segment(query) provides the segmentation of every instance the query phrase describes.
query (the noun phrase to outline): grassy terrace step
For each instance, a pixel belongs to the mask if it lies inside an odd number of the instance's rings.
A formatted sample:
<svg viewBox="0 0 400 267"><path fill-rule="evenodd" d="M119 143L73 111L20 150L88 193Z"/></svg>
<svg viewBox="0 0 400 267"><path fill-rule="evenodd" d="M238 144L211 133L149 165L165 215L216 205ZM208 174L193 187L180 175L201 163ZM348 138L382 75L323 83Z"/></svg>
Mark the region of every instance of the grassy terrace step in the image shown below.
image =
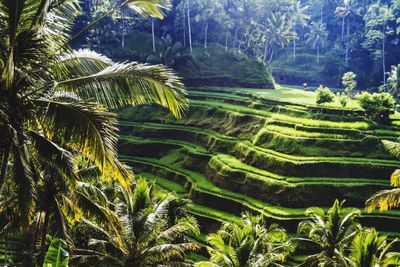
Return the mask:
<svg viewBox="0 0 400 267"><path fill-rule="evenodd" d="M205 206L192 203L185 205L185 210L197 216L211 219L221 223L230 222L235 223L239 225L243 224L243 220L238 216L233 215L229 213L218 210Z"/></svg>
<svg viewBox="0 0 400 267"><path fill-rule="evenodd" d="M303 185L310 185L333 184L343 186L357 186L374 185L389 186L390 182L386 180L347 178L341 178L341 179L329 177L298 177L284 176L256 168L248 165L229 155L223 154L216 154L211 158L211 162L208 164L221 165L221 169L225 166L232 169L246 173L252 174L258 177L258 179L266 181L274 180L282 182L288 186ZM133 136L126 136L122 135L119 139L130 144L138 144L142 145L147 144L164 144L164 143L176 145L191 150L192 152L212 155L206 148L199 145L184 141L170 139L166 140L162 140L150 138L145 138Z"/></svg>
<svg viewBox="0 0 400 267"><path fill-rule="evenodd" d="M298 117L305 117L314 119L318 119L336 121L346 121L348 122L365 121L365 118L358 112L351 111L350 113L343 110L338 110L333 114L329 114L323 113L324 108L318 107L311 107L305 108L293 105L288 105L258 97L253 95L249 97L209 92L203 92L189 91L189 98L193 100L210 101L243 106L254 109Z"/></svg>
<svg viewBox="0 0 400 267"><path fill-rule="evenodd" d="M367 122L340 122L324 120L319 120L308 118L300 118L287 115L283 114L279 114L261 110L258 110L246 107L235 105L229 104L210 101L193 100L189 103L193 106L201 106L212 107L245 114L255 115L279 120L280 121L289 122L303 125L307 126L318 127L322 127L343 129L358 130L362 130L375 129L376 126ZM399 135L400 131L397 128L395 133Z"/></svg>
<svg viewBox="0 0 400 267"><path fill-rule="evenodd" d="M192 185L191 190L194 190L206 193L219 197L223 199L227 199L231 201L247 207L251 210L264 214L265 216L281 220L288 220L298 218L304 218L304 209L292 209L270 205L242 194L241 194L217 187L202 174L185 169L163 163L163 162L153 158L133 157L121 155L120 159L127 163L138 163L162 169L184 176Z"/></svg>
<svg viewBox="0 0 400 267"><path fill-rule="evenodd" d="M198 171L203 173L207 173L208 178L221 187L250 196L254 198L274 204L279 204L291 207L303 207L311 205L316 202L327 205L331 203L337 198L346 199L350 205L363 206L365 199L377 191L389 188L389 182L385 180L359 179L351 178L341 178L309 177L302 178L282 176L246 165L230 155L217 154L210 159L204 168ZM182 154L174 161L187 161L191 154L205 150L187 142L168 140L147 139L132 137L122 137L123 141L122 147L139 145L144 147L143 149L147 150L145 144L149 144L152 147L163 147L157 144L168 143L178 145L185 149L189 150L192 152ZM183 166L187 169L191 169L193 163L196 159L188 161L190 163ZM167 188L165 181L161 186ZM139 151L139 155L144 154Z"/></svg>
<svg viewBox="0 0 400 267"><path fill-rule="evenodd" d="M230 206L238 205L254 212L263 214L267 217L288 227L293 230L295 230L297 223L304 218L305 209L294 209L283 207L270 205L264 202L252 198L248 196L217 187L213 184L204 176L198 173L166 164L165 164L158 160L150 158L133 157L121 156L121 160L129 164L140 165L163 170L178 175L184 176L187 180L191 182L193 186L190 190L192 195L201 194L205 194L209 196L214 196L213 201L206 201L201 205L211 205L211 209L218 203L229 201ZM400 221L400 211L395 210L384 214L379 213L363 214L361 219L366 225L383 226L385 230L394 231ZM237 211L240 212L241 208Z"/></svg>
<svg viewBox="0 0 400 267"><path fill-rule="evenodd" d="M121 122L121 126L132 127L135 135L140 134L142 129L145 136L160 138L176 138L204 145L209 149L227 154L231 154L243 159L250 165L263 169L270 169L279 174L288 175L304 176L310 175L313 176L328 176L329 170L336 170L334 177L343 177L351 170L355 174L354 178L379 178L386 179L397 166L400 162L393 160L358 158L330 157L307 157L293 156L256 146L248 141L241 141L232 137L227 137L213 131L201 129L195 127L172 125L168 125L149 123L140 124L129 122ZM340 167L343 173L337 171Z"/></svg>
<svg viewBox="0 0 400 267"><path fill-rule="evenodd" d="M153 182L160 187L170 192L174 192L178 194L185 194L186 192L185 188L181 185L178 183L173 182L169 180L156 175L149 173L143 172L139 174L138 175L138 176L144 178L149 181Z"/></svg>

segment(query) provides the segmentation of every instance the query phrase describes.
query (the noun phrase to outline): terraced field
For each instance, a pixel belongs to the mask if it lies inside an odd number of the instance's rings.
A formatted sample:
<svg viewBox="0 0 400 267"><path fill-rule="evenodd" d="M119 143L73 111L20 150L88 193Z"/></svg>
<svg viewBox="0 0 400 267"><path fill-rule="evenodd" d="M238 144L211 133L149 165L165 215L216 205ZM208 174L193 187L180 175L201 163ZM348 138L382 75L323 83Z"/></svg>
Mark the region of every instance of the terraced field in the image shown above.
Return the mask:
<svg viewBox="0 0 400 267"><path fill-rule="evenodd" d="M366 199L375 192L389 187L389 176L400 163L386 152L381 143L382 139L395 140L400 134L398 126L386 127L370 124L363 119L359 110L315 107L293 102L287 99L272 99L256 92L215 88L196 88L189 91L190 107L185 119L176 120L164 110L154 107L127 108L120 116L121 139L119 149L122 160L133 167L136 173L152 181L162 188L190 198L194 202L186 208L199 219L205 232L215 229L223 221L241 222L237 218L245 210L263 214L272 222L277 222L293 232L298 222L303 219L305 208L312 206L329 207L335 198L346 199L347 206L362 208ZM395 210L384 214L375 213L363 215L361 220L367 225L375 226L382 231L396 231L400 222L400 211Z"/></svg>

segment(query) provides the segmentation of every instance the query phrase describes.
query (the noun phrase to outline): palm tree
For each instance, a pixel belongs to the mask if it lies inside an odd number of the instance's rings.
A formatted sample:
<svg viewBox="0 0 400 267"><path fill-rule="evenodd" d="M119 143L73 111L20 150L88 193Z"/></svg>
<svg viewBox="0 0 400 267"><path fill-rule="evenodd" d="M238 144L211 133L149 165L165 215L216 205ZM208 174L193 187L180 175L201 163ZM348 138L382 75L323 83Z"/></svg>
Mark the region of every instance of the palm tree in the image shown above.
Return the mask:
<svg viewBox="0 0 400 267"><path fill-rule="evenodd" d="M300 1L296 0L295 0L292 5L290 11L293 29L297 36L296 27L299 27L298 26L303 28L307 26L308 21L310 18L310 16L306 14L307 11L309 7L307 6L302 6ZM296 39L299 37L293 39L293 61L297 60L296 59Z"/></svg>
<svg viewBox="0 0 400 267"><path fill-rule="evenodd" d="M268 54L269 56L268 62L271 62L273 58L276 47L283 47L287 45L290 41L296 38L296 33L292 31L292 27L285 14L278 12L277 13L273 13L268 17L264 26L265 43L264 52L264 61L267 61Z"/></svg>
<svg viewBox="0 0 400 267"><path fill-rule="evenodd" d="M320 208L308 208L305 215L311 219L299 223L299 233L307 235L307 238L297 238L298 241L312 244L319 249L319 253L310 256L301 264L298 266L315 266L319 264L318 266L337 266L346 265L347 260L344 252L347 248L358 231L358 224L353 220L360 215L360 210L353 210L344 214L342 208L344 202L340 203L337 199L331 208L326 212Z"/></svg>
<svg viewBox="0 0 400 267"><path fill-rule="evenodd" d="M400 207L400 170L397 168L391 176L390 180L392 185L396 188L389 190L383 190L378 192L366 201L366 206L368 211L371 212L376 209L379 209L382 213L390 209ZM388 141L382 141L386 149L395 157L400 158L400 143L396 142Z"/></svg>
<svg viewBox="0 0 400 267"><path fill-rule="evenodd" d="M0 197L4 204L0 211L11 210L14 216L9 216L4 229L28 229L35 218L44 216L44 225L51 212L56 212L54 200L60 200L61 192L71 192L80 176L75 159L77 155L81 155L96 165L106 180L117 180L126 187L131 179L130 171L118 161L116 148L117 138L117 124L116 117L108 108L118 108L128 104L141 104L154 102L170 109L175 116L180 117L185 110L187 105L183 85L173 72L161 66L142 65L134 62L128 63L117 63L99 54L86 50L73 51L67 44L72 38L69 33L74 19L79 12L78 0L54 1L26 0L0 1L0 140L0 185L2 189ZM122 4L127 5L142 14L160 16L159 3L128 0ZM45 203L48 196L53 202ZM52 210L42 208L48 204ZM45 236L47 227L42 228ZM42 213L37 215L38 209Z"/></svg>
<svg viewBox="0 0 400 267"><path fill-rule="evenodd" d="M355 237L352 242L351 249L351 253L349 257L351 264L350 266L359 267L393 266L400 264L400 253L391 252L394 244L398 242L398 238L388 243L388 237L380 235L376 230L372 228L373 229L364 229L358 233Z"/></svg>
<svg viewBox="0 0 400 267"><path fill-rule="evenodd" d="M319 64L320 54L320 48L325 46L328 33L327 32L326 26L324 23L312 22L310 30L305 36L307 44L312 46L315 50L316 47L317 53L317 61Z"/></svg>
<svg viewBox="0 0 400 267"><path fill-rule="evenodd" d="M391 67L391 71L388 76L387 83L388 88L390 93L396 98L399 98L400 94L400 63L399 65Z"/></svg>
<svg viewBox="0 0 400 267"><path fill-rule="evenodd" d="M95 190L101 194L96 198L100 200L96 205L102 209L114 214L117 220L112 223L112 227L104 228L104 224L89 220L84 220L85 228L84 232L89 233L89 240L87 244L87 249L76 249L71 259L91 266L107 265L116 266L135 266L139 267L150 266L191 266L184 261L186 253L197 249L196 245L188 240L189 235L196 236L199 232L197 222L191 217L178 218L172 223L169 216L175 199L170 195L159 195L148 182L142 180L128 188L118 187L117 196L112 203L99 189ZM88 201L93 195L94 190L89 190L83 193Z"/></svg>
<svg viewBox="0 0 400 267"><path fill-rule="evenodd" d="M253 216L246 214L243 218L244 225L240 225L232 223L225 223L217 233L211 234L206 238L209 245L207 249L211 257L209 262L202 262L197 265L200 266L241 267L248 266L280 266L279 264L284 262L289 251L289 243L286 242L287 238L285 231L276 225L272 225L269 227L265 227L265 222L262 216Z"/></svg>
<svg viewBox="0 0 400 267"><path fill-rule="evenodd" d="M78 0L58 1L18 0L0 2L0 37L1 41L0 66L1 79L0 86L0 133L2 140L0 147L1 168L0 173L0 185L4 184L6 177L11 177L20 208L19 213L24 219L20 221L26 227L31 220L34 212L37 179L36 175L40 172L40 166L34 164L35 158L66 174L74 171L74 165L64 151L79 152L97 165L105 176L113 177L125 185L129 179L129 171L118 161L116 149L117 132L115 115L105 108L118 108L128 104L138 104L154 102L168 108L177 116L181 116L187 106L182 83L171 71L161 66L152 66L135 63L117 63L99 54L86 50L74 51L68 47L69 33L73 21L79 10ZM158 9L158 5L149 4L145 5L139 1L136 11L151 13ZM137 1L126 1L132 6Z"/></svg>
<svg viewBox="0 0 400 267"><path fill-rule="evenodd" d="M347 24L346 43L345 64L345 66L348 66L349 52L349 47L350 27L350 18L351 14L357 14L357 15L361 14L362 9L357 7L356 5L356 1L348 0L343 0L343 5L336 8L335 13L335 15L341 18L342 18L342 39L344 36L345 21L347 20Z"/></svg>
<svg viewBox="0 0 400 267"><path fill-rule="evenodd" d="M386 43L387 35L392 33L392 29L387 25L395 19L392 8L386 4L382 4L381 1L373 4L369 7L367 12L364 18L366 26L367 32L367 38L372 40L372 42L376 42L376 40L381 40L381 47L382 61L383 83L384 87L386 84ZM377 35L377 32L381 34Z"/></svg>

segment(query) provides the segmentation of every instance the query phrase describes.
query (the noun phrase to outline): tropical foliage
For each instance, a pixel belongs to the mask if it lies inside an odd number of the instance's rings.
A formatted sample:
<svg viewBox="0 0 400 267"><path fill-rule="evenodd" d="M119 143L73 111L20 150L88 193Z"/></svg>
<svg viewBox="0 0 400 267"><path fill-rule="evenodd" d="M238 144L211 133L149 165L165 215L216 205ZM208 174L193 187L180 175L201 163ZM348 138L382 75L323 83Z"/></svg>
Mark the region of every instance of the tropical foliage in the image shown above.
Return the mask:
<svg viewBox="0 0 400 267"><path fill-rule="evenodd" d="M1 27L0 68L1 77L0 88L0 156L1 160L0 179L2 211L5 219L3 227L8 231L19 230L26 233L30 229L36 227L36 233L41 229L41 234L36 234L33 241L34 247L33 252L36 252L36 242L41 239L39 265L43 264L46 247L46 235L49 230L67 239L65 224L80 219L76 212L74 220L69 218L69 213L75 209L74 200L77 183L84 178L84 174L79 172L78 157L82 157L101 173L103 181L118 181L124 188L129 186L131 179L131 172L117 158L117 125L116 116L108 110L130 105L156 103L169 109L175 116L181 117L187 106L183 85L172 71L162 66L143 65L135 62L116 63L104 56L88 50L73 50L68 44L73 20L81 11L77 0L60 1L18 0L17 1L0 1L0 23ZM139 1L126 1L123 5L128 5L140 14L161 16L160 3L143 3Z"/></svg>
<svg viewBox="0 0 400 267"><path fill-rule="evenodd" d="M320 208L310 208L306 211L306 215L310 219L301 223L300 223L298 231L306 236L305 238L298 238L299 242L306 242L316 247L320 251L316 254L310 256L299 266L347 266L346 250L349 248L352 240L358 231L358 224L354 221L360 214L360 210L355 210L343 213L343 202L336 200L331 208L326 212Z"/></svg>
<svg viewBox="0 0 400 267"><path fill-rule="evenodd" d="M209 245L207 249L210 255L210 263L200 262L198 266L215 266L228 267L251 266L279 266L284 263L290 251L290 244L288 241L287 235L284 229L280 228L276 225L270 225L268 228L262 216L253 216L248 213L243 216L243 225L228 223L224 224L218 232L208 236L206 240Z"/></svg>

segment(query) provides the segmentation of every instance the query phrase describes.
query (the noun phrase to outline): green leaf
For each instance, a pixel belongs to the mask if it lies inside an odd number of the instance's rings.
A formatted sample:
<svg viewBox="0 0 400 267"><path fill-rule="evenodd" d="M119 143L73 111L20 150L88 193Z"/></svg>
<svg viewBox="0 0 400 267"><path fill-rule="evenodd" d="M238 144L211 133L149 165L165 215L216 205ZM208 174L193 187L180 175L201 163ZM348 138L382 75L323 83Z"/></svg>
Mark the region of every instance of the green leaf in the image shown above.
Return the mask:
<svg viewBox="0 0 400 267"><path fill-rule="evenodd" d="M69 255L68 251L66 250L67 246L66 242L58 238L54 238L51 243L49 248L46 254L45 261L43 267L68 267Z"/></svg>

